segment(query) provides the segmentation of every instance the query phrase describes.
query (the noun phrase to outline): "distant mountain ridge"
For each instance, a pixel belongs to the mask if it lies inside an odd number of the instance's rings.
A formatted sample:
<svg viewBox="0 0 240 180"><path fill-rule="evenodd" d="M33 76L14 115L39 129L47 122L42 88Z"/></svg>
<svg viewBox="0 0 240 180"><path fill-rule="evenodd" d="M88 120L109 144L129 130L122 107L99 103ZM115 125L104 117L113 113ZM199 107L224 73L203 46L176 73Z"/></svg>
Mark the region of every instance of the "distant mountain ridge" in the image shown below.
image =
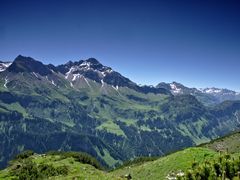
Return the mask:
<svg viewBox="0 0 240 180"><path fill-rule="evenodd" d="M199 88L201 89L194 88L190 88L183 85L179 83L175 82L170 83L166 83L162 82L163 83L159 83L156 87L160 88L164 88L168 90L174 95L185 94L189 94L194 96L200 101L206 105L215 105L223 102L227 100L240 100L240 93L227 89L222 89L213 87L211 88Z"/></svg>
<svg viewBox="0 0 240 180"><path fill-rule="evenodd" d="M38 61L30 57L26 57L19 55L13 62L4 68L2 68L2 72L6 70L10 72L32 72L37 73L43 76L50 74L53 72L60 73L65 76L65 78L70 82L72 87L80 83L78 81L85 81L89 85L86 78L90 79L94 81L103 85L105 83L111 85L114 89L118 89L120 87L128 87L135 90L144 93L148 93L150 92L155 93L160 93L167 94L171 93L162 88L155 88L151 86L139 86L127 78L123 76L119 73L113 70L110 67L104 66L98 61L94 58L90 58L86 60L80 60L74 62L70 61L65 64L55 66L51 64L45 65Z"/></svg>
<svg viewBox="0 0 240 180"><path fill-rule="evenodd" d="M94 58L90 58L86 60L80 60L74 62L70 61L65 64L55 66L51 64L45 65L29 57L25 57L20 55L12 62L0 62L0 73L6 70L11 71L19 72L28 71L34 72L43 75L51 74L51 70L52 71L63 74L67 80L69 80L73 86L80 81L84 81L88 83L86 77L104 85L106 83L117 89L122 86L125 86L144 93L150 93L148 92L157 93L163 93L168 94L170 91L173 95L186 94L195 95L198 99L200 101L206 105L215 105L224 101L229 100L240 100L240 93L227 89L222 89L213 87L211 88L191 88L187 87L180 83L176 82L168 83L162 82L155 86L145 86L147 85L140 86L123 76L119 73L113 70L109 67L102 65L99 61ZM211 99L205 103L206 98Z"/></svg>

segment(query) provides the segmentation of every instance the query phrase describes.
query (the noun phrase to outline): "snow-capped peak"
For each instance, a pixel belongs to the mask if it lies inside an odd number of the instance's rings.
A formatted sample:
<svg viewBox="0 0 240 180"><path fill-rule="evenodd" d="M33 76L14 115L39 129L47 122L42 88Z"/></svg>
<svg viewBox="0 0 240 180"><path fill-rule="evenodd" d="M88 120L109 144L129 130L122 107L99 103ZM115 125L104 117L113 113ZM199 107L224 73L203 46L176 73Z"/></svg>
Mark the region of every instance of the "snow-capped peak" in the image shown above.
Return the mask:
<svg viewBox="0 0 240 180"><path fill-rule="evenodd" d="M67 73L65 75L65 79L68 79L71 74L75 69L76 71L76 68L72 67L71 67Z"/></svg>
<svg viewBox="0 0 240 180"><path fill-rule="evenodd" d="M13 62L0 62L0 72L2 72L6 70L12 63Z"/></svg>
<svg viewBox="0 0 240 180"><path fill-rule="evenodd" d="M79 67L86 68L88 68L89 69L91 65L91 64L92 63L85 61L79 65Z"/></svg>
<svg viewBox="0 0 240 180"><path fill-rule="evenodd" d="M171 83L170 85L172 93L177 94L181 93L182 89L179 87L177 87L176 83Z"/></svg>
<svg viewBox="0 0 240 180"><path fill-rule="evenodd" d="M221 93L222 91L222 89L214 88L207 88L202 91L209 94L217 93Z"/></svg>
<svg viewBox="0 0 240 180"><path fill-rule="evenodd" d="M239 95L239 93L228 89L215 88L213 86L212 88L208 88L202 89L204 88L198 89L203 93L215 95L221 95L219 94L224 95Z"/></svg>
<svg viewBox="0 0 240 180"><path fill-rule="evenodd" d="M93 78L97 78L99 82L107 75L113 72L113 71L110 67L104 66L96 60L93 58L91 58L87 60L82 60L78 62L74 63L72 62L67 64L72 66L69 67L69 69L65 74L65 78L71 81L76 81L77 78L81 76L85 76L89 78L88 76L93 76Z"/></svg>
<svg viewBox="0 0 240 180"><path fill-rule="evenodd" d="M112 72L113 70L109 67L104 66L101 64L96 60L92 58L87 60L86 60L81 63L78 67L79 70L85 71L89 71L89 70L97 72L100 76L104 77L108 74Z"/></svg>

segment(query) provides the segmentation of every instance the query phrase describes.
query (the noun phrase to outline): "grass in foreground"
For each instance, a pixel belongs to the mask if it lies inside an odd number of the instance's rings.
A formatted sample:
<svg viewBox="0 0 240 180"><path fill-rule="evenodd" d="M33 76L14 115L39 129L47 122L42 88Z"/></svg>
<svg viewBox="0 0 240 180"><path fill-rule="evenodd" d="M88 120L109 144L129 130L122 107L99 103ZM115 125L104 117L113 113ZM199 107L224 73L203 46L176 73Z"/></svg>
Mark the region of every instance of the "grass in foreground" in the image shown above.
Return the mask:
<svg viewBox="0 0 240 180"><path fill-rule="evenodd" d="M131 175L132 179L155 179L164 180L169 174L179 172L186 172L191 169L194 162L198 162L200 165L205 163L206 161L211 162L215 162L219 157L219 153L210 149L201 147L195 147L183 150L155 160L153 159L150 161L142 161L124 166L110 172L106 172L102 170L97 164L94 165L95 161L91 161L85 159L85 165L81 157L79 161L79 158L75 154L67 153L66 152L64 156L60 153L49 153L45 155L41 155L35 154L28 156L30 157L23 156L22 159L13 161L9 167L2 171L0 171L0 179L19 179L19 176L16 176L18 172L18 168L23 166L26 162L27 159L30 163L32 163L36 166L41 175L45 176L44 180L45 179L86 179L101 179L105 180L126 179L126 175ZM50 167L51 171L48 171Z"/></svg>
<svg viewBox="0 0 240 180"><path fill-rule="evenodd" d="M71 153L52 153L40 155L38 154L26 154L19 156L11 162L9 167L4 170L0 171L0 179L8 180L13 179L27 179L31 180L40 179L56 179L60 180L84 179L101 179L105 180L120 179L124 179L111 174L110 174L102 170L100 166L91 157L87 155L81 156L77 155L81 153L69 152Z"/></svg>
<svg viewBox="0 0 240 180"><path fill-rule="evenodd" d="M122 176L126 174L131 174L134 180L135 179L158 179L162 180L166 178L166 177L169 173L178 171L180 170L185 171L190 168L194 160L200 162L217 157L218 155L219 154L211 150L204 148L190 148L169 155L158 159L154 161L146 162L142 164L130 165L112 172L110 173L116 176Z"/></svg>

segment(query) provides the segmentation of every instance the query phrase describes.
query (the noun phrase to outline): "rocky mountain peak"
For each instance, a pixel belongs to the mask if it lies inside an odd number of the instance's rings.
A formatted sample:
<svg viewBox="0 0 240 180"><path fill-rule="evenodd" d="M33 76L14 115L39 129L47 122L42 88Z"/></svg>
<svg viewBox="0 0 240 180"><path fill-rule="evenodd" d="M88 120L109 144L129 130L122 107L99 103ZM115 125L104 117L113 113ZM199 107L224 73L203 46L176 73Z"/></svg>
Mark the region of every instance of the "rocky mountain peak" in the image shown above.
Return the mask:
<svg viewBox="0 0 240 180"><path fill-rule="evenodd" d="M87 62L94 65L101 64L97 59L93 58L90 58L85 61Z"/></svg>
<svg viewBox="0 0 240 180"><path fill-rule="evenodd" d="M20 55L18 56L17 56L13 62L7 69L10 72L16 72L14 73L23 72L34 72L39 74L43 76L45 76L52 73L50 69L45 65L39 61L36 60L30 57L27 57Z"/></svg>

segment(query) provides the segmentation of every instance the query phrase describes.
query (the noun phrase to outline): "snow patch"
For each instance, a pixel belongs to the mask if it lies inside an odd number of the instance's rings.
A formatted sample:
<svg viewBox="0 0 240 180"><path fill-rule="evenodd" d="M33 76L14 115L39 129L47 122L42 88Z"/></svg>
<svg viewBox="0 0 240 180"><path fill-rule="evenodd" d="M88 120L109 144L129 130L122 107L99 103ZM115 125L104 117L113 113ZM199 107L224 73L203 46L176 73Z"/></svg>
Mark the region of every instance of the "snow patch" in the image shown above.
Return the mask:
<svg viewBox="0 0 240 180"><path fill-rule="evenodd" d="M100 72L104 78L106 75L106 73L105 72L101 72L100 70Z"/></svg>
<svg viewBox="0 0 240 180"><path fill-rule="evenodd" d="M51 83L55 86L57 86L53 80L51 80Z"/></svg>
<svg viewBox="0 0 240 180"><path fill-rule="evenodd" d="M182 89L177 87L174 83L171 83L170 86L173 93L177 94L181 93L181 91Z"/></svg>
<svg viewBox="0 0 240 180"><path fill-rule="evenodd" d="M81 68L84 68L86 70L92 69L90 68L91 64L90 62L85 62L87 61L84 62L78 66Z"/></svg>
<svg viewBox="0 0 240 180"><path fill-rule="evenodd" d="M55 86L57 86L53 80L50 81L48 77L49 76L45 76L45 77L49 82Z"/></svg>
<svg viewBox="0 0 240 180"><path fill-rule="evenodd" d="M34 72L33 71L33 75L37 78L39 78L37 74Z"/></svg>
<svg viewBox="0 0 240 180"><path fill-rule="evenodd" d="M93 71L97 73L99 78L102 79L101 84L102 82L102 87L103 87L105 83L103 81L104 77L110 73L114 72L113 71L110 67L102 66L97 67L95 68L91 62L83 61L81 64L77 65L73 65L65 74L65 79L72 82L77 80L79 78L83 78L89 87L91 87L91 86L88 81L84 76L84 72L91 71ZM94 81L93 78L92 80Z"/></svg>
<svg viewBox="0 0 240 180"><path fill-rule="evenodd" d="M106 70L104 69L99 71L98 69L97 72L98 70L104 78L106 75L111 73L112 71L113 73L113 70L109 68Z"/></svg>
<svg viewBox="0 0 240 180"><path fill-rule="evenodd" d="M74 81L82 75L78 74L73 74L73 78L72 81Z"/></svg>
<svg viewBox="0 0 240 180"><path fill-rule="evenodd" d="M110 68L105 71L108 73L112 73L114 71Z"/></svg>
<svg viewBox="0 0 240 180"><path fill-rule="evenodd" d="M119 90L118 84L116 87L112 85L112 88L116 90L118 93L118 88Z"/></svg>
<svg viewBox="0 0 240 180"><path fill-rule="evenodd" d="M84 77L84 79L88 86L91 87L87 79Z"/></svg>
<svg viewBox="0 0 240 180"><path fill-rule="evenodd" d="M0 72L2 72L6 70L12 63L13 62L2 62L4 63L0 63Z"/></svg>
<svg viewBox="0 0 240 180"><path fill-rule="evenodd" d="M78 66L83 67L87 67L85 66L90 67L91 63L89 62L84 61L83 63Z"/></svg>
<svg viewBox="0 0 240 180"><path fill-rule="evenodd" d="M6 76L5 79L4 87L7 88L7 86L8 80Z"/></svg>
<svg viewBox="0 0 240 180"><path fill-rule="evenodd" d="M203 91L206 93L212 94L215 93L221 93L222 91L222 89L210 88L208 88Z"/></svg>
<svg viewBox="0 0 240 180"><path fill-rule="evenodd" d="M69 75L74 71L77 69L75 67L71 67L70 69L66 74L65 79L68 79Z"/></svg>
<svg viewBox="0 0 240 180"><path fill-rule="evenodd" d="M104 82L101 78L101 85L102 83L101 88L103 88L104 84Z"/></svg>

